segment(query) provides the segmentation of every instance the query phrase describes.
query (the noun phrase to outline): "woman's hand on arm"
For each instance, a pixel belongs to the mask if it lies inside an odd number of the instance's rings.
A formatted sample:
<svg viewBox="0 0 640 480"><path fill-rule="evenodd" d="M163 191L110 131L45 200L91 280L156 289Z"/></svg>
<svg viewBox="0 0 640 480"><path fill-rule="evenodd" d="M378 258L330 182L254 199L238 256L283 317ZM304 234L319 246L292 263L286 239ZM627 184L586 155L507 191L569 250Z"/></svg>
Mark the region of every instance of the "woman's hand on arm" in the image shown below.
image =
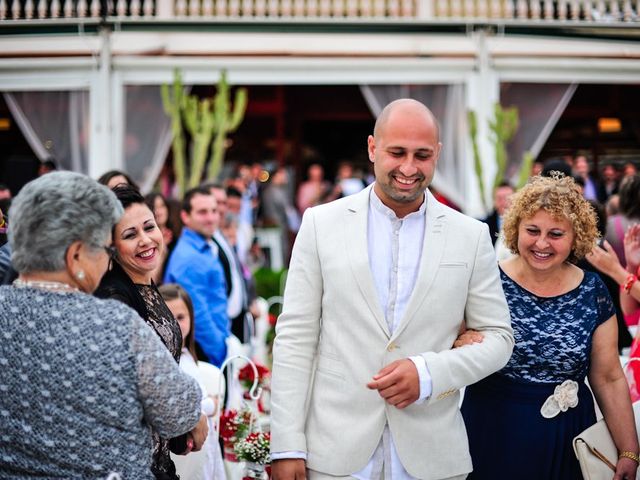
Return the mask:
<svg viewBox="0 0 640 480"><path fill-rule="evenodd" d="M471 345L475 343L482 343L484 336L481 332L475 330L469 329L464 328L461 332L456 340L454 341L453 348L458 348L467 345Z"/></svg>
<svg viewBox="0 0 640 480"><path fill-rule="evenodd" d="M598 327L593 334L593 342L589 375L589 381L615 444L619 452L627 451L637 454L639 449L628 385L619 360L617 346L617 323L614 315ZM614 480L634 480L638 464L631 459L623 457L618 459L616 466L616 473Z"/></svg>
<svg viewBox="0 0 640 480"><path fill-rule="evenodd" d="M186 453L193 452L201 450L202 447L208 435L209 429L206 415L202 414L198 422L194 428L187 434L188 438L187 442L189 447Z"/></svg>

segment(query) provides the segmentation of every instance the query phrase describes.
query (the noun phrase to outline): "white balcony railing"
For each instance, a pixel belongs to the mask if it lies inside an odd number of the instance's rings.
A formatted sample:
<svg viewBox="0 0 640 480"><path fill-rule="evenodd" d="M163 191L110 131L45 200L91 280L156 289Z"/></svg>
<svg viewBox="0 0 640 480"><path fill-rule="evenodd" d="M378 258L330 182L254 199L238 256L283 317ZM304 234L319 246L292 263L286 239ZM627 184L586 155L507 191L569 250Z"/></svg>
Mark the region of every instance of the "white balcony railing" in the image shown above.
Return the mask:
<svg viewBox="0 0 640 480"><path fill-rule="evenodd" d="M356 20L413 19L418 21L471 19L476 20L518 20L606 22L639 22L640 0L112 0L0 0L0 21L67 18L74 19L102 18L102 7L107 9L106 16L133 19L171 19L175 20L196 19L202 20L215 19L297 20L350 19Z"/></svg>

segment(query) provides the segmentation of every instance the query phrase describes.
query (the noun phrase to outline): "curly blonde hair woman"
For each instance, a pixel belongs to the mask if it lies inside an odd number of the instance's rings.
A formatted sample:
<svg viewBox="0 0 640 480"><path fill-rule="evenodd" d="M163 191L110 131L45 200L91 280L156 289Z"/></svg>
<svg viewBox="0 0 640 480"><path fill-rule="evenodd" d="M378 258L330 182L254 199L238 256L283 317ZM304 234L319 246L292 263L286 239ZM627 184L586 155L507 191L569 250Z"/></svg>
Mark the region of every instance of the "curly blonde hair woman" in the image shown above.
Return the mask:
<svg viewBox="0 0 640 480"><path fill-rule="evenodd" d="M467 388L462 409L467 428L474 470L468 479L517 478L521 480L566 480L583 478L572 450L572 439L596 420L591 392L584 381L587 376L620 454L616 467L615 480L634 479L638 464L638 444L627 385L618 359L615 311L607 290L597 274L582 270L572 263L589 253L597 240L596 215L571 178L557 177L535 177L515 195L504 222L505 243L516 255L500 263L502 284L510 310L516 344L511 359L501 371Z"/></svg>
<svg viewBox="0 0 640 480"><path fill-rule="evenodd" d="M565 218L571 223L574 234L574 244L570 255L568 259L571 263L575 263L591 251L598 236L597 222L593 208L589 202L585 200L579 188L573 179L569 177L546 177L536 176L514 197L511 206L505 215L503 222L503 232L505 244L514 254L518 254L518 231L521 220L532 217L538 210L542 209L555 219Z"/></svg>

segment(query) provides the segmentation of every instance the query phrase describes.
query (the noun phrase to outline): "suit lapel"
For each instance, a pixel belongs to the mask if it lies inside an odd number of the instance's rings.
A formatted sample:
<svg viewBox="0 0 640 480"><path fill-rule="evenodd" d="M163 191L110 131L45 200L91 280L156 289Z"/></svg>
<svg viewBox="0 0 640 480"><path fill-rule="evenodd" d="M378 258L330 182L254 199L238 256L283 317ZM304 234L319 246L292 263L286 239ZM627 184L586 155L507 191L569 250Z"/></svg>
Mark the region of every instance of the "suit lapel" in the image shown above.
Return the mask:
<svg viewBox="0 0 640 480"><path fill-rule="evenodd" d="M379 304L377 293L370 268L367 235L369 198L371 186L361 192L350 197L345 213L345 228L346 248L350 266L361 293L375 319L387 337L391 337L389 331L382 308Z"/></svg>
<svg viewBox="0 0 640 480"><path fill-rule="evenodd" d="M393 335L394 338L398 337L420 309L425 300L437 273L444 250L446 235L446 210L427 189L427 201L425 231L417 280L404 315Z"/></svg>

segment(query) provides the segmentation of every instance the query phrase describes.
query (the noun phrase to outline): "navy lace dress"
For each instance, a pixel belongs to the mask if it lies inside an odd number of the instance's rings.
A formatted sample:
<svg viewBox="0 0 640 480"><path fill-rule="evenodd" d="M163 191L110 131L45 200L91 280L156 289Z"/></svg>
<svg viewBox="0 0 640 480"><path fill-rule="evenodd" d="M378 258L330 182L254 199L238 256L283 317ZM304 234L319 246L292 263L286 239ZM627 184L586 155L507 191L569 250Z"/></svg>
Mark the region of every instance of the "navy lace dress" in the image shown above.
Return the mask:
<svg viewBox="0 0 640 480"><path fill-rule="evenodd" d="M524 479L537 480L569 480L582 478L572 447L572 438L596 421L590 389L583 383L589 367L593 333L598 326L616 313L607 290L600 278L594 272L585 272L581 284L570 292L554 297L540 297L522 288L501 270L501 279L510 310L516 344L511 359L501 371L467 388L462 409L467 429L474 470L468 478L478 480ZM577 406L550 418L542 417L540 410L545 401L564 380L575 380L579 386Z"/></svg>

